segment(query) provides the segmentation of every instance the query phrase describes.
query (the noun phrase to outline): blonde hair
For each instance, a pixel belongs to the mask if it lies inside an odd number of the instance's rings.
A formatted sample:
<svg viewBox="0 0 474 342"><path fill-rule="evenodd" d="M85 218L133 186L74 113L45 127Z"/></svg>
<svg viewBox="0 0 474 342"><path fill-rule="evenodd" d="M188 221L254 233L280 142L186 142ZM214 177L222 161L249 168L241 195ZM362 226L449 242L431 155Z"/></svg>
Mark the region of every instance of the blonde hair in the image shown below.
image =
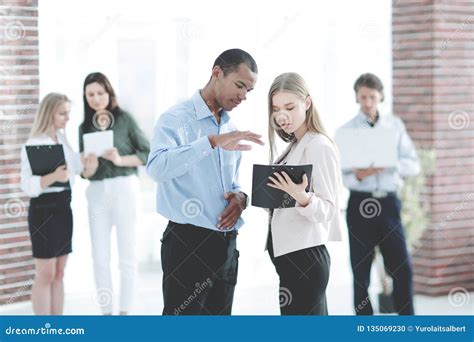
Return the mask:
<svg viewBox="0 0 474 342"><path fill-rule="evenodd" d="M42 134L47 133L45 134L52 133L53 125L53 119L54 115L58 109L61 105L67 102L71 102L69 98L65 95L57 93L50 93L44 97L40 104L36 115L34 121L32 129L30 133L30 137L36 137Z"/></svg>
<svg viewBox="0 0 474 342"><path fill-rule="evenodd" d="M302 77L296 73L291 72L289 73L284 73L275 78L270 88L268 95L268 107L269 119L268 132L270 148L270 163L272 163L277 152L276 150L275 133L285 142L293 142L295 138L294 134L288 134L282 130L275 130L272 115L273 111L272 100L274 95L279 92L283 91L295 94L301 99L305 101L308 96L310 97L308 86ZM305 123L309 131L321 134L325 136L332 141L326 132L324 128L319 115L312 100L311 104L306 113L306 118Z"/></svg>

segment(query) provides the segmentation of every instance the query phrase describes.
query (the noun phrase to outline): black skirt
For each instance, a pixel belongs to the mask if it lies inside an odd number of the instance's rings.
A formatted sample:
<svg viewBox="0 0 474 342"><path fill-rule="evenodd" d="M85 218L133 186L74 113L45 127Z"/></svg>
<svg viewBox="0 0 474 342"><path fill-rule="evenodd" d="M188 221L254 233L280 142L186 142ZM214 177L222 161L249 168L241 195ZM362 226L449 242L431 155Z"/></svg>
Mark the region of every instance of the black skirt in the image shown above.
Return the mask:
<svg viewBox="0 0 474 342"><path fill-rule="evenodd" d="M32 244L33 257L46 259L61 256L72 252L72 248L71 244L73 227L73 219L70 205L71 199L71 191L67 190L61 192L45 193L35 198L31 198L28 215L29 230Z"/></svg>

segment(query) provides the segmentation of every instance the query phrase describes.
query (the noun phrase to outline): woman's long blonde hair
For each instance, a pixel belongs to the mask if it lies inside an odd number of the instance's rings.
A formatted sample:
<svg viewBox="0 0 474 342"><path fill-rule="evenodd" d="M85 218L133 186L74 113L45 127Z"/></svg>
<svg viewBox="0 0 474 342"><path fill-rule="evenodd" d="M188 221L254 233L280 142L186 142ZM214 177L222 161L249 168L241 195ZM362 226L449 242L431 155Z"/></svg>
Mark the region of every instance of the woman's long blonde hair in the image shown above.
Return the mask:
<svg viewBox="0 0 474 342"><path fill-rule="evenodd" d="M268 95L268 107L269 119L268 132L270 148L270 163L272 163L277 152L276 150L275 133L285 142L293 142L295 138L294 134L288 134L282 130L276 130L272 115L273 111L272 99L275 94L281 91L292 93L296 95L304 101L310 95L308 86L302 77L296 73L291 72L289 73L284 73L275 78L270 88ZM305 124L307 125L308 131L322 134L331 140L324 128L319 115L312 100L311 104L306 113L306 117Z"/></svg>
<svg viewBox="0 0 474 342"><path fill-rule="evenodd" d="M69 98L66 95L57 93L50 93L44 97L39 106L38 111L35 117L32 129L30 133L30 137L36 137L46 133L47 134L53 133L53 119L54 115L58 109L63 103L67 102L71 102Z"/></svg>

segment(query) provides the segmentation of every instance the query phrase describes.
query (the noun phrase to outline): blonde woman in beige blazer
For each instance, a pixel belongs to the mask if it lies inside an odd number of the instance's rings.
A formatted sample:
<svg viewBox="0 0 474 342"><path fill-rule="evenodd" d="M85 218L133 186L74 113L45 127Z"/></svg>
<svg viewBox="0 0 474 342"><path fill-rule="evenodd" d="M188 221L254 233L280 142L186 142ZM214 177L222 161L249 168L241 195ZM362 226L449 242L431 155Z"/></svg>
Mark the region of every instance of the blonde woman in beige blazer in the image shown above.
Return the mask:
<svg viewBox="0 0 474 342"><path fill-rule="evenodd" d="M268 97L269 105L269 136L271 161L275 158L275 134L289 144L285 152L273 162L277 164L300 165L313 164L312 175L304 175L302 183L296 184L283 172L273 174L269 179L268 186L284 191L296 200L296 206L291 208L281 208L271 211L267 247L271 259L280 278L280 307L282 315L328 315L325 292L329 277L330 257L325 246L326 241L337 241L341 239L341 223L339 201L341 182L338 153L334 144L324 131L321 121L313 103L306 84L302 77L295 73L285 73L275 79L270 89ZM304 190L310 183L309 191Z"/></svg>

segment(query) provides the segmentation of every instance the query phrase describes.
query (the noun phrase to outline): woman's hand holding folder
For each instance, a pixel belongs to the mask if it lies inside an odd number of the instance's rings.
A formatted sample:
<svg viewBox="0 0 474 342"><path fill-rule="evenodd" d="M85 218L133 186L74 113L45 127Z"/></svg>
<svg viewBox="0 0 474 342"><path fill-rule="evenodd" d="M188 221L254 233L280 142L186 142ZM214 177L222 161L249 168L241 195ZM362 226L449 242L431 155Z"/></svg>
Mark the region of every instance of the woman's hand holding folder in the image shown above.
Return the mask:
<svg viewBox="0 0 474 342"><path fill-rule="evenodd" d="M41 188L43 188L44 189L53 184L57 182L66 183L69 179L69 172L66 166L67 165L62 165L58 167L51 173L41 176L41 182L40 180Z"/></svg>
<svg viewBox="0 0 474 342"><path fill-rule="evenodd" d="M288 174L283 171L280 173L276 172L268 178L274 183L268 183L267 186L281 190L287 193L292 197L293 197L300 206L305 207L310 201L311 197L306 191L308 184L308 179L306 174L303 174L302 182L299 184L295 184L288 175Z"/></svg>

